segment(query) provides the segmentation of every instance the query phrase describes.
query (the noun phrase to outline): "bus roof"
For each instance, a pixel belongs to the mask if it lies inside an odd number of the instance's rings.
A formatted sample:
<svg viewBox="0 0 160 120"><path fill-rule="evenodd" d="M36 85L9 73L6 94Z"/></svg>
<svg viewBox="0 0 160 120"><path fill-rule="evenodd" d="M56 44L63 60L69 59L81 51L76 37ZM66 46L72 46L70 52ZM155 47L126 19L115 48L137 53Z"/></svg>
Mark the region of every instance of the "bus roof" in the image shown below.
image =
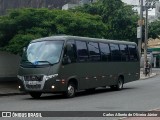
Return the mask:
<svg viewBox="0 0 160 120"><path fill-rule="evenodd" d="M112 43L127 44L131 44L136 45L136 43L134 42L125 41L117 40L104 39L96 38L82 37L76 36L62 35L58 35L60 36L57 35L55 36L53 36L41 38L33 40L32 42L37 42L49 40L65 40L63 41L70 40L79 40L83 41L98 42L105 42Z"/></svg>

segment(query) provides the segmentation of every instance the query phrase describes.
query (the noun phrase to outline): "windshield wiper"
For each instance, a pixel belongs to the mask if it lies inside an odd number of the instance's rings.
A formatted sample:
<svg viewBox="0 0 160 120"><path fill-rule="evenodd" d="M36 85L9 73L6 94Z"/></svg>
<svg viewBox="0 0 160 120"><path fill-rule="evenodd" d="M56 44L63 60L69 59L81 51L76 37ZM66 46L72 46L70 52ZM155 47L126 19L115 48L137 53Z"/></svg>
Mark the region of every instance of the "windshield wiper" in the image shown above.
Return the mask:
<svg viewBox="0 0 160 120"><path fill-rule="evenodd" d="M25 63L29 63L33 65L34 65L32 62L28 61L22 60L21 65L24 61Z"/></svg>
<svg viewBox="0 0 160 120"><path fill-rule="evenodd" d="M39 62L46 63L50 64L48 65L53 65L51 62L47 61L36 61L32 64L37 65L38 65Z"/></svg>

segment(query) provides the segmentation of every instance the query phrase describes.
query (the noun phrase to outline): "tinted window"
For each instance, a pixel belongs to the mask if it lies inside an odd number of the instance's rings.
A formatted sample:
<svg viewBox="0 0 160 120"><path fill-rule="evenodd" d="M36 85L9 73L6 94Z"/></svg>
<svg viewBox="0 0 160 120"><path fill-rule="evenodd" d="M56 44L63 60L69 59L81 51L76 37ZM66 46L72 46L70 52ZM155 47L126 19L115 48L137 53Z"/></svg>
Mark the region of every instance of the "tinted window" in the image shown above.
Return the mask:
<svg viewBox="0 0 160 120"><path fill-rule="evenodd" d="M137 61L138 60L138 56L136 46L134 45L128 45L129 52L130 54L129 59L130 57L130 61Z"/></svg>
<svg viewBox="0 0 160 120"><path fill-rule="evenodd" d="M110 49L108 44L100 43L99 46L100 46L101 56L102 61L110 61L111 60L111 56Z"/></svg>
<svg viewBox="0 0 160 120"><path fill-rule="evenodd" d="M86 42L80 41L76 41L77 50L79 61L87 61L88 59L88 52Z"/></svg>
<svg viewBox="0 0 160 120"><path fill-rule="evenodd" d="M100 59L100 55L98 43L90 42L88 44L89 57L90 61L99 61Z"/></svg>
<svg viewBox="0 0 160 120"><path fill-rule="evenodd" d="M129 61L129 53L127 45L118 45L120 46L121 56L121 60L124 61Z"/></svg>
<svg viewBox="0 0 160 120"><path fill-rule="evenodd" d="M121 56L118 44L110 44L111 54L111 60L114 61L121 61Z"/></svg>
<svg viewBox="0 0 160 120"><path fill-rule="evenodd" d="M73 40L67 41L67 45L70 47L66 48L65 53L65 55L67 55L71 61L72 62L76 62L77 58L77 54L75 42Z"/></svg>

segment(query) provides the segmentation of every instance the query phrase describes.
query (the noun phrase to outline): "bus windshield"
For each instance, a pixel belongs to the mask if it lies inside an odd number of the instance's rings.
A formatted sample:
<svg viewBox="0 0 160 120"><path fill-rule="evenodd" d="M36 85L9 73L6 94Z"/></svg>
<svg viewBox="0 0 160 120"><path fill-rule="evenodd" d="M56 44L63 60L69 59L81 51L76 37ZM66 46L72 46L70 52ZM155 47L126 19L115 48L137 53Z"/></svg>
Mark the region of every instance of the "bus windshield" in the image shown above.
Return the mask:
<svg viewBox="0 0 160 120"><path fill-rule="evenodd" d="M52 65L59 62L64 41L43 41L39 42L36 42L30 43L23 55L22 58L21 65L47 65L45 64L50 65Z"/></svg>

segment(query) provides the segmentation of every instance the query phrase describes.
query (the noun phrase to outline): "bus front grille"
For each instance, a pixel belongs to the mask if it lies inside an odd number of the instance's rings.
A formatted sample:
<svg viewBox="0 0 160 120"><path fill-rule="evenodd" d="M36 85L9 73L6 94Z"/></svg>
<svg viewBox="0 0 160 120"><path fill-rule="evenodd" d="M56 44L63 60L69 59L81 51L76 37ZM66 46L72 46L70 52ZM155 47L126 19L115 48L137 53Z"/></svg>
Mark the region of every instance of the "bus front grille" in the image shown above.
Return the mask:
<svg viewBox="0 0 160 120"><path fill-rule="evenodd" d="M42 81L43 79L43 75L31 75L29 76L24 76L24 80L27 81Z"/></svg>
<svg viewBox="0 0 160 120"><path fill-rule="evenodd" d="M30 89L34 90L41 89L41 84L37 84L35 85L26 85L27 88Z"/></svg>

